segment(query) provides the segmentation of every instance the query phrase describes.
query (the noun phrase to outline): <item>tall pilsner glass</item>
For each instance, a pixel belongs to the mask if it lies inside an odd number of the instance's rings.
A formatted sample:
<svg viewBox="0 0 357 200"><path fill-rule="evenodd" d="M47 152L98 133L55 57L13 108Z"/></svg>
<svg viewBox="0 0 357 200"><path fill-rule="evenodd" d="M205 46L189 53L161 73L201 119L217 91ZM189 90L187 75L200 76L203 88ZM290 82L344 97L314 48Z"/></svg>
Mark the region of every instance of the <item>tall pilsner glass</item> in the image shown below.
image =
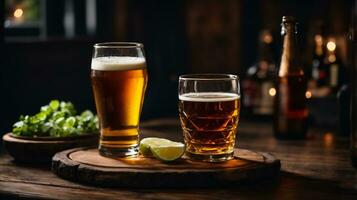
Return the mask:
<svg viewBox="0 0 357 200"><path fill-rule="evenodd" d="M143 45L139 43L125 43L113 42L111 43L103 43L95 44L91 65L91 78L96 107L100 124L100 132L99 151L101 155L109 157L122 157L133 156L138 153L139 131L139 123L148 77L146 67L146 62L144 54Z"/></svg>

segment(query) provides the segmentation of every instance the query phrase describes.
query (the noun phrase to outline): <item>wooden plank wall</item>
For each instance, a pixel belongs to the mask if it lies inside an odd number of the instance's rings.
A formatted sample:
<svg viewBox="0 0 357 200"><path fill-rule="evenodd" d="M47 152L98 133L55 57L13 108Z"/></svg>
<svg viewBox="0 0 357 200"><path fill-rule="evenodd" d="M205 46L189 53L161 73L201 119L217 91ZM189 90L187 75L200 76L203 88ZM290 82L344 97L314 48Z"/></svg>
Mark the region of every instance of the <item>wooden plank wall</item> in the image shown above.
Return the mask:
<svg viewBox="0 0 357 200"><path fill-rule="evenodd" d="M187 35L189 67L191 72L196 73L236 73L239 71L240 57L241 22L240 9L241 1L229 0L221 0L223 1L210 0L206 1L198 0L187 1L185 6L186 14L186 33Z"/></svg>

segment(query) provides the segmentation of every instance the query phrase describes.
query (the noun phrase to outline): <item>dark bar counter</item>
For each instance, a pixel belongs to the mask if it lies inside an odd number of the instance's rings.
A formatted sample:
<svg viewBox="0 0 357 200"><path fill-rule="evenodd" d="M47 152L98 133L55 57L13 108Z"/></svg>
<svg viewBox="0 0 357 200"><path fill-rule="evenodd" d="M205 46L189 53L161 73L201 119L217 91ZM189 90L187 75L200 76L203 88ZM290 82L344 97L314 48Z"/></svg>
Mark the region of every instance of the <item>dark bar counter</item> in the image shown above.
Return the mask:
<svg viewBox="0 0 357 200"><path fill-rule="evenodd" d="M242 121L239 126L237 136L237 147L241 148L272 153L276 157L281 160L281 172L278 178L270 180L262 180L258 182L241 183L230 187L170 189L160 189L106 188L92 187L71 182L61 179L51 172L49 166L37 166L14 163L9 155L3 152L0 156L0 199L88 199L179 199L357 199L357 170L353 168L350 161L349 146L349 138L336 137L335 133L314 128L309 128L308 139L299 141L278 141L273 137L271 125L267 123L248 122ZM142 123L142 137L161 137L181 141L182 135L178 119L171 119L167 118L148 121Z"/></svg>

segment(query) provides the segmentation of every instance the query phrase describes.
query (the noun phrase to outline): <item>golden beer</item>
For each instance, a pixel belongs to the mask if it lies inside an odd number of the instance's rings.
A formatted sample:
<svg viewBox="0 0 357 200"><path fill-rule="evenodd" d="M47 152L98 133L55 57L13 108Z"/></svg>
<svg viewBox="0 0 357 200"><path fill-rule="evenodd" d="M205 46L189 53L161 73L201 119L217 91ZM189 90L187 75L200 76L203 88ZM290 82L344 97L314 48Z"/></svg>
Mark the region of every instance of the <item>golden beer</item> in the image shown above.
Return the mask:
<svg viewBox="0 0 357 200"><path fill-rule="evenodd" d="M234 149L236 133L239 118L240 102L239 95L230 93L210 92L208 93L190 93L179 95L179 112L186 148L186 154L193 159L204 160L209 156L209 160L216 160L216 161L232 159Z"/></svg>
<svg viewBox="0 0 357 200"><path fill-rule="evenodd" d="M116 156L128 156L137 154L137 148L139 140L139 122L148 78L146 68L145 58L133 57L115 57L100 57L92 59L91 74L91 78L94 96L100 124L100 133L99 150L102 155L115 157Z"/></svg>

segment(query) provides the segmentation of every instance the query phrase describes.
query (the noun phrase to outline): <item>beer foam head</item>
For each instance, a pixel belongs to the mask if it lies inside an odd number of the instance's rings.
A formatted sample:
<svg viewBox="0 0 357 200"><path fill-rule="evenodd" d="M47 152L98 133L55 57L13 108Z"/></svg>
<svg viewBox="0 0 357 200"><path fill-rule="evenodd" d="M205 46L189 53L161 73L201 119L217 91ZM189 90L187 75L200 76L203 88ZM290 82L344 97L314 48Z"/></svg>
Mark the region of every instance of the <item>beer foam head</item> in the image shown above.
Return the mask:
<svg viewBox="0 0 357 200"><path fill-rule="evenodd" d="M237 94L232 93L214 92L203 92L201 93L188 93L180 95L179 94L179 99L183 101L203 102L215 102L230 101L238 99L240 99L240 96Z"/></svg>
<svg viewBox="0 0 357 200"><path fill-rule="evenodd" d="M131 57L125 56L121 57L117 56L111 56L109 57L101 57L93 58L91 64L91 69L95 70L106 71L112 71L127 70L138 69L142 69L146 67L146 63L145 58L139 57Z"/></svg>

